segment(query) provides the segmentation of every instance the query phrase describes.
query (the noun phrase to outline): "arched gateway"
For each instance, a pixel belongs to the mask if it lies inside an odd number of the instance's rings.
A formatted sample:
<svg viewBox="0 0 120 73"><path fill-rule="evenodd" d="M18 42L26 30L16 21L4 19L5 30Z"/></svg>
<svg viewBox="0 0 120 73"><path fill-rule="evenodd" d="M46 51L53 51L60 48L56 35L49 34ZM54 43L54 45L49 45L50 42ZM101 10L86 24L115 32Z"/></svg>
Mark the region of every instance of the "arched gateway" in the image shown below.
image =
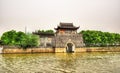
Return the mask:
<svg viewBox="0 0 120 73"><path fill-rule="evenodd" d="M67 43L66 48L66 52L69 53L73 53L75 50L75 45L72 43Z"/></svg>
<svg viewBox="0 0 120 73"><path fill-rule="evenodd" d="M40 33L34 33L40 36L40 47L45 48L53 48L55 52L76 52L76 48L80 48L80 47L84 46L82 35L83 34L78 34L77 31L79 28L79 26L77 27L72 24L74 23L60 23L57 27L56 29L55 27L56 32L54 33L44 33L38 32Z"/></svg>

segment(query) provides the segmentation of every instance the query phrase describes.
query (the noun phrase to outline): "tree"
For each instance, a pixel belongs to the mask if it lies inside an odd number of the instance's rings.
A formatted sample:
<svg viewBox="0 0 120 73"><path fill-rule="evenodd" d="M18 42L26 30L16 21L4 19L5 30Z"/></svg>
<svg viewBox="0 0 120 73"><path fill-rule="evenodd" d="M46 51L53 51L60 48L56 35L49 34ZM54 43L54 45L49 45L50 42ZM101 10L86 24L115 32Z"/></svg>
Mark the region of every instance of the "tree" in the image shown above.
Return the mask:
<svg viewBox="0 0 120 73"><path fill-rule="evenodd" d="M36 32L41 33L54 33L54 31L52 30L39 30Z"/></svg>
<svg viewBox="0 0 120 73"><path fill-rule="evenodd" d="M24 40L25 42L26 36L27 35L23 32L20 31L16 33L16 38L15 39L16 45L22 46L21 45Z"/></svg>
<svg viewBox="0 0 120 73"><path fill-rule="evenodd" d="M116 44L120 44L120 34L113 33L105 32L98 31L92 30L88 30L84 31L79 32L83 34L84 43L87 45L85 46L111 46Z"/></svg>
<svg viewBox="0 0 120 73"><path fill-rule="evenodd" d="M3 43L3 44L8 45L15 45L16 32L15 30L13 30L3 33L2 37L1 38L1 39Z"/></svg>
<svg viewBox="0 0 120 73"><path fill-rule="evenodd" d="M31 34L27 34L26 36L27 36L25 40L23 42L23 46L24 48L31 47L35 47L39 46L39 40L40 42L39 37L39 36Z"/></svg>
<svg viewBox="0 0 120 73"><path fill-rule="evenodd" d="M2 43L5 45L9 45L12 46L10 45L14 46L18 46L24 48L35 47L39 46L39 40L40 42L39 37L39 36L31 34L25 34L25 33L20 31L18 32L14 31L16 30L12 30L4 33L3 34L1 38Z"/></svg>
<svg viewBox="0 0 120 73"><path fill-rule="evenodd" d="M54 31L52 30L46 30L46 33L54 33Z"/></svg>

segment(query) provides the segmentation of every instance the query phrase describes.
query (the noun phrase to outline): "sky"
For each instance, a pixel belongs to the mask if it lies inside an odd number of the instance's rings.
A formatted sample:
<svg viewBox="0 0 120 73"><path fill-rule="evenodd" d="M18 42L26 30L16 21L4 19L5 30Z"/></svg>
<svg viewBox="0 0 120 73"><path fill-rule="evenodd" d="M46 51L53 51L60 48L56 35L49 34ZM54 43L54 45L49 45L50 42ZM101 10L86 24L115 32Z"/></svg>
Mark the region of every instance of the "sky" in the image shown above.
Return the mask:
<svg viewBox="0 0 120 73"><path fill-rule="evenodd" d="M25 31L25 27L27 28L27 32L32 32L36 30L46 30L50 29L54 30L55 27L61 22L72 23L76 26L80 26L80 28L78 31L78 32L82 30L100 30L100 31L116 33L120 33L120 0L0 0L0 37L4 32L14 29L12 30L23 31L23 32Z"/></svg>

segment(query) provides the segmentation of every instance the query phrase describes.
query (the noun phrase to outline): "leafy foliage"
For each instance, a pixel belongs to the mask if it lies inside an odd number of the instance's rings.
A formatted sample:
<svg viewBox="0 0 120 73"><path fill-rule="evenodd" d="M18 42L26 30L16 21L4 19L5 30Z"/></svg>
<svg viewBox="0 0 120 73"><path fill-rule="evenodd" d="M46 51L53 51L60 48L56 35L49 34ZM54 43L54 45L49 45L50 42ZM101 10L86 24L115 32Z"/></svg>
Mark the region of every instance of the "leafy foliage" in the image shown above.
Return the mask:
<svg viewBox="0 0 120 73"><path fill-rule="evenodd" d="M84 42L86 45L87 46L107 46L120 45L120 34L112 33L106 32L96 31L92 30L88 30L86 31L81 31L80 33L84 34L83 35Z"/></svg>
<svg viewBox="0 0 120 73"><path fill-rule="evenodd" d="M17 31L12 30L4 33L3 34L2 36L1 39L3 43L3 44L8 45L14 45L15 44L16 32Z"/></svg>
<svg viewBox="0 0 120 73"><path fill-rule="evenodd" d="M31 34L27 34L26 37L27 38L23 41L21 46L24 48L32 47L36 47L39 46L39 36Z"/></svg>
<svg viewBox="0 0 120 73"><path fill-rule="evenodd" d="M38 30L38 33L54 33L54 31L52 30Z"/></svg>
<svg viewBox="0 0 120 73"><path fill-rule="evenodd" d="M39 37L37 35L29 34L25 34L25 33L20 31L18 32L14 31L16 30L12 30L4 33L3 34L1 38L2 44L4 45L8 45L12 46L10 45L14 46L18 46L24 48L33 47L37 47L39 44Z"/></svg>

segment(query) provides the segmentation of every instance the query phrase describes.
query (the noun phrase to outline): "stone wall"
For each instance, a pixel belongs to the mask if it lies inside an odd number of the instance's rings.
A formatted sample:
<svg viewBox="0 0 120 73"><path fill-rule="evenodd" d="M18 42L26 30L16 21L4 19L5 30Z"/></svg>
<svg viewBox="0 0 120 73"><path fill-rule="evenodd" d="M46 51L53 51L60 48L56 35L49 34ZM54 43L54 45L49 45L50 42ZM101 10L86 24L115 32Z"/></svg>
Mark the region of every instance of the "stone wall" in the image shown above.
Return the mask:
<svg viewBox="0 0 120 73"><path fill-rule="evenodd" d="M73 34L69 35L56 35L54 39L54 43L53 43L57 49L58 47L62 48L66 48L67 43L72 42L74 45L75 43L75 46L76 48L81 47L85 46L84 45L83 41L82 34Z"/></svg>
<svg viewBox="0 0 120 73"><path fill-rule="evenodd" d="M84 47L80 48L75 48L75 52L74 50L75 53L88 52L120 52L120 47ZM58 53L62 52L63 54L63 52L66 53L66 48L56 48L55 52Z"/></svg>
<svg viewBox="0 0 120 73"><path fill-rule="evenodd" d="M3 48L2 53L51 53L55 52L55 50L51 48L34 48L22 49L17 48L11 49L12 48L7 48L5 49L4 50Z"/></svg>
<svg viewBox="0 0 120 73"><path fill-rule="evenodd" d="M9 48L5 48L7 49L3 49L2 52L3 53L66 53L66 48L54 48L56 49L50 48L29 48L25 50L23 49L15 48L13 49ZM88 52L120 52L120 47L84 47L80 48L75 48L75 52L74 50L75 53Z"/></svg>
<svg viewBox="0 0 120 73"><path fill-rule="evenodd" d="M84 47L82 48L75 48L75 52L77 53L82 52L120 52L120 47Z"/></svg>
<svg viewBox="0 0 120 73"><path fill-rule="evenodd" d="M58 53L66 53L66 48L55 48L55 52Z"/></svg>
<svg viewBox="0 0 120 73"><path fill-rule="evenodd" d="M43 48L48 47L52 47L52 38L53 40L54 36L40 36L40 46L38 47L45 47Z"/></svg>

